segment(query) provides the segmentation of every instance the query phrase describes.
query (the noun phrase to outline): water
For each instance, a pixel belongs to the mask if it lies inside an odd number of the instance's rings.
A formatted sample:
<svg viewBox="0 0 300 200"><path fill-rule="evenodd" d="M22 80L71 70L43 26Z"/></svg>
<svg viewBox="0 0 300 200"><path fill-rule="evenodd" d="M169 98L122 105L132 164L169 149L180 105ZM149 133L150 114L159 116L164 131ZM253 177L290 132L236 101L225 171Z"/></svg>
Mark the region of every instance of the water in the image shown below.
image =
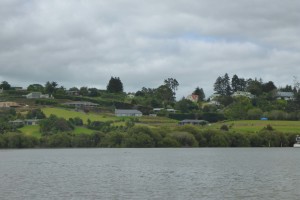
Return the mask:
<svg viewBox="0 0 300 200"><path fill-rule="evenodd" d="M21 150L0 150L0 200L13 199L114 199L173 199L181 199L185 200L192 199L300 199L300 158L300 149L292 148L197 148L193 149L43 149Z"/></svg>

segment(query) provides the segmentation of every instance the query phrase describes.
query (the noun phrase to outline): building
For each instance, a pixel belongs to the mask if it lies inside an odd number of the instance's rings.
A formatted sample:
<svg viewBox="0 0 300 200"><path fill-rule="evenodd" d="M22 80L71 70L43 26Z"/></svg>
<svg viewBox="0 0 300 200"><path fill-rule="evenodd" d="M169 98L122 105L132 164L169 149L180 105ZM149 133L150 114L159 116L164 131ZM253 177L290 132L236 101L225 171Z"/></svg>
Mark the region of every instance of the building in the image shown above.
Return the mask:
<svg viewBox="0 0 300 200"><path fill-rule="evenodd" d="M199 99L199 96L194 94L190 94L192 95L188 95L186 98L186 99L191 101L195 103L197 103Z"/></svg>
<svg viewBox="0 0 300 200"><path fill-rule="evenodd" d="M236 92L235 92L230 96L235 97L241 96L246 97L251 99L255 97L255 96L250 93L251 92L238 91Z"/></svg>
<svg viewBox="0 0 300 200"><path fill-rule="evenodd" d="M294 93L292 92L284 92L278 91L276 95L277 100L278 99L287 100L294 100Z"/></svg>
<svg viewBox="0 0 300 200"><path fill-rule="evenodd" d="M0 102L0 108L13 108L20 107L20 105L18 103L14 102Z"/></svg>
<svg viewBox="0 0 300 200"><path fill-rule="evenodd" d="M73 107L77 108L88 107L97 107L99 104L94 103L90 102L82 101L72 101L74 102L69 102L62 104L64 105Z"/></svg>
<svg viewBox="0 0 300 200"><path fill-rule="evenodd" d="M180 120L179 125L183 126L181 125L188 125L186 124L195 125L203 125L201 126L208 124L208 122L204 120L196 120L186 119L181 121Z"/></svg>
<svg viewBox="0 0 300 200"><path fill-rule="evenodd" d="M45 98L49 98L49 95L47 94L45 95L40 92L34 92L30 93L26 95L25 95L27 99L38 99Z"/></svg>
<svg viewBox="0 0 300 200"><path fill-rule="evenodd" d="M129 109L115 109L115 115L119 117L127 116L130 117L141 117L143 115L142 112L138 111L139 110Z"/></svg>
<svg viewBox="0 0 300 200"><path fill-rule="evenodd" d="M153 112L157 113L163 110L165 110L170 113L174 113L177 111L175 109L171 109L159 108L155 108L154 107Z"/></svg>
<svg viewBox="0 0 300 200"><path fill-rule="evenodd" d="M41 119L24 119L26 120L16 119L18 120L10 121L9 122L9 123L15 126L30 125L38 125L38 124L40 120Z"/></svg>

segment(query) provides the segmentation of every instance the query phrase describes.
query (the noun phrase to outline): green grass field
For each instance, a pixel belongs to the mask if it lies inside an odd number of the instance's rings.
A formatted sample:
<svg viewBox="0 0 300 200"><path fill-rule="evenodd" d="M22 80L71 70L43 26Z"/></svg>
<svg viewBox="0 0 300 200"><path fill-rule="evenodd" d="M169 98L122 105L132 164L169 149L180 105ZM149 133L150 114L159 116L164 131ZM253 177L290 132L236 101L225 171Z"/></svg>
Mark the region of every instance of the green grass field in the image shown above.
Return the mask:
<svg viewBox="0 0 300 200"><path fill-rule="evenodd" d="M23 133L27 135L33 136L39 138L41 137L40 128L39 126L25 126L19 129L22 133Z"/></svg>
<svg viewBox="0 0 300 200"><path fill-rule="evenodd" d="M92 113L76 112L78 111L69 110L61 108L43 108L42 110L48 118L51 114L58 116L56 117L61 117L66 119L78 117L82 119L86 125L89 118L91 121L114 121L119 120L117 117L113 116L103 115Z"/></svg>
<svg viewBox="0 0 300 200"><path fill-rule="evenodd" d="M27 135L33 136L37 138L41 138L42 135L41 134L39 128L39 126L25 126L19 129L22 133L23 133ZM88 129L84 127L78 127L80 126L76 127L75 128L72 132L72 133L77 134L82 134L80 133L87 134L91 134L95 132L94 130Z"/></svg>
<svg viewBox="0 0 300 200"><path fill-rule="evenodd" d="M243 120L239 121L230 121L219 123L212 124L210 128L216 129L220 129L220 128L224 123L232 128L229 129L238 132L247 133L251 133L256 132L261 130L268 125L271 125L275 130L283 132L298 133L300 134L300 121L275 121L269 120L265 121L261 120Z"/></svg>

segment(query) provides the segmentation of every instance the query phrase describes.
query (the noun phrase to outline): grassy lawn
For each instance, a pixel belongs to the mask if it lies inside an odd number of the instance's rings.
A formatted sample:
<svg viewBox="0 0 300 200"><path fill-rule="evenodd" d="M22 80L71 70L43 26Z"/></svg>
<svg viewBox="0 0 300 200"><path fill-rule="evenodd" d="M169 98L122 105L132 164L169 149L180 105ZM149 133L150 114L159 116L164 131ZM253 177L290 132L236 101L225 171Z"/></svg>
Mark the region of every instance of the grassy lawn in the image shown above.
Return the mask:
<svg viewBox="0 0 300 200"><path fill-rule="evenodd" d="M72 132L75 134L91 134L97 131L89 129L88 129L84 127L75 127L75 128Z"/></svg>
<svg viewBox="0 0 300 200"><path fill-rule="evenodd" d="M19 129L21 132L27 135L29 135L39 138L41 137L41 134L39 129L41 128L37 125L38 126L25 126Z"/></svg>
<svg viewBox="0 0 300 200"><path fill-rule="evenodd" d="M231 121L219 123L212 124L211 128L215 129L219 129L223 124L225 124L232 127L230 129L235 131L238 132L247 133L251 133L259 131L268 125L271 125L275 130L283 132L298 133L300 133L300 121L275 121L269 120L265 121L261 120L242 120L240 121Z"/></svg>
<svg viewBox="0 0 300 200"><path fill-rule="evenodd" d="M61 117L66 119L78 117L82 119L85 124L87 124L87 120L89 119L92 121L114 121L118 120L118 118L114 116L100 115L101 114L89 113L79 112L71 110L69 110L61 108L43 108L42 110L48 118L52 113L58 117Z"/></svg>

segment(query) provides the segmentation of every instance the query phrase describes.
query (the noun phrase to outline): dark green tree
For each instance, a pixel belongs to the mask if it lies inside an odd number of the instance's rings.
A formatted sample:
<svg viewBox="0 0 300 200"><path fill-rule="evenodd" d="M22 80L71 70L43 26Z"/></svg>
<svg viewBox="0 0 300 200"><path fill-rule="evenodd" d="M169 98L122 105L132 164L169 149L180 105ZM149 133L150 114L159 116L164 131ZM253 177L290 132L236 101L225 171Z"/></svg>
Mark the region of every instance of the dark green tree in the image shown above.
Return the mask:
<svg viewBox="0 0 300 200"><path fill-rule="evenodd" d="M268 82L263 84L262 87L263 92L266 92L267 93L272 91L276 89L277 89L277 88L272 81L270 81Z"/></svg>
<svg viewBox="0 0 300 200"><path fill-rule="evenodd" d="M55 88L59 85L55 82L53 81L50 83L48 80L45 85L45 92L51 95L53 95L55 92L57 88Z"/></svg>
<svg viewBox="0 0 300 200"><path fill-rule="evenodd" d="M173 92L174 97L176 95L176 91L178 88L179 84L177 80L173 78L167 78L169 79L164 80L164 84L170 88Z"/></svg>
<svg viewBox="0 0 300 200"><path fill-rule="evenodd" d="M11 89L11 85L6 81L2 81L0 85L0 89L7 90Z"/></svg>
<svg viewBox="0 0 300 200"><path fill-rule="evenodd" d="M38 84L32 84L27 87L27 91L36 92L43 92L44 91L44 87L42 85Z"/></svg>
<svg viewBox="0 0 300 200"><path fill-rule="evenodd" d="M230 84L230 79L227 73L222 77L219 76L214 84L214 91L218 94L225 96L227 96L231 95L232 92Z"/></svg>
<svg viewBox="0 0 300 200"><path fill-rule="evenodd" d="M111 77L111 78L107 86L107 91L111 93L122 93L123 91L123 85L119 77Z"/></svg>
<svg viewBox="0 0 300 200"><path fill-rule="evenodd" d="M28 111L28 113L26 114L26 118L29 119L42 119L46 118L45 114L43 113L41 109L35 109Z"/></svg>

